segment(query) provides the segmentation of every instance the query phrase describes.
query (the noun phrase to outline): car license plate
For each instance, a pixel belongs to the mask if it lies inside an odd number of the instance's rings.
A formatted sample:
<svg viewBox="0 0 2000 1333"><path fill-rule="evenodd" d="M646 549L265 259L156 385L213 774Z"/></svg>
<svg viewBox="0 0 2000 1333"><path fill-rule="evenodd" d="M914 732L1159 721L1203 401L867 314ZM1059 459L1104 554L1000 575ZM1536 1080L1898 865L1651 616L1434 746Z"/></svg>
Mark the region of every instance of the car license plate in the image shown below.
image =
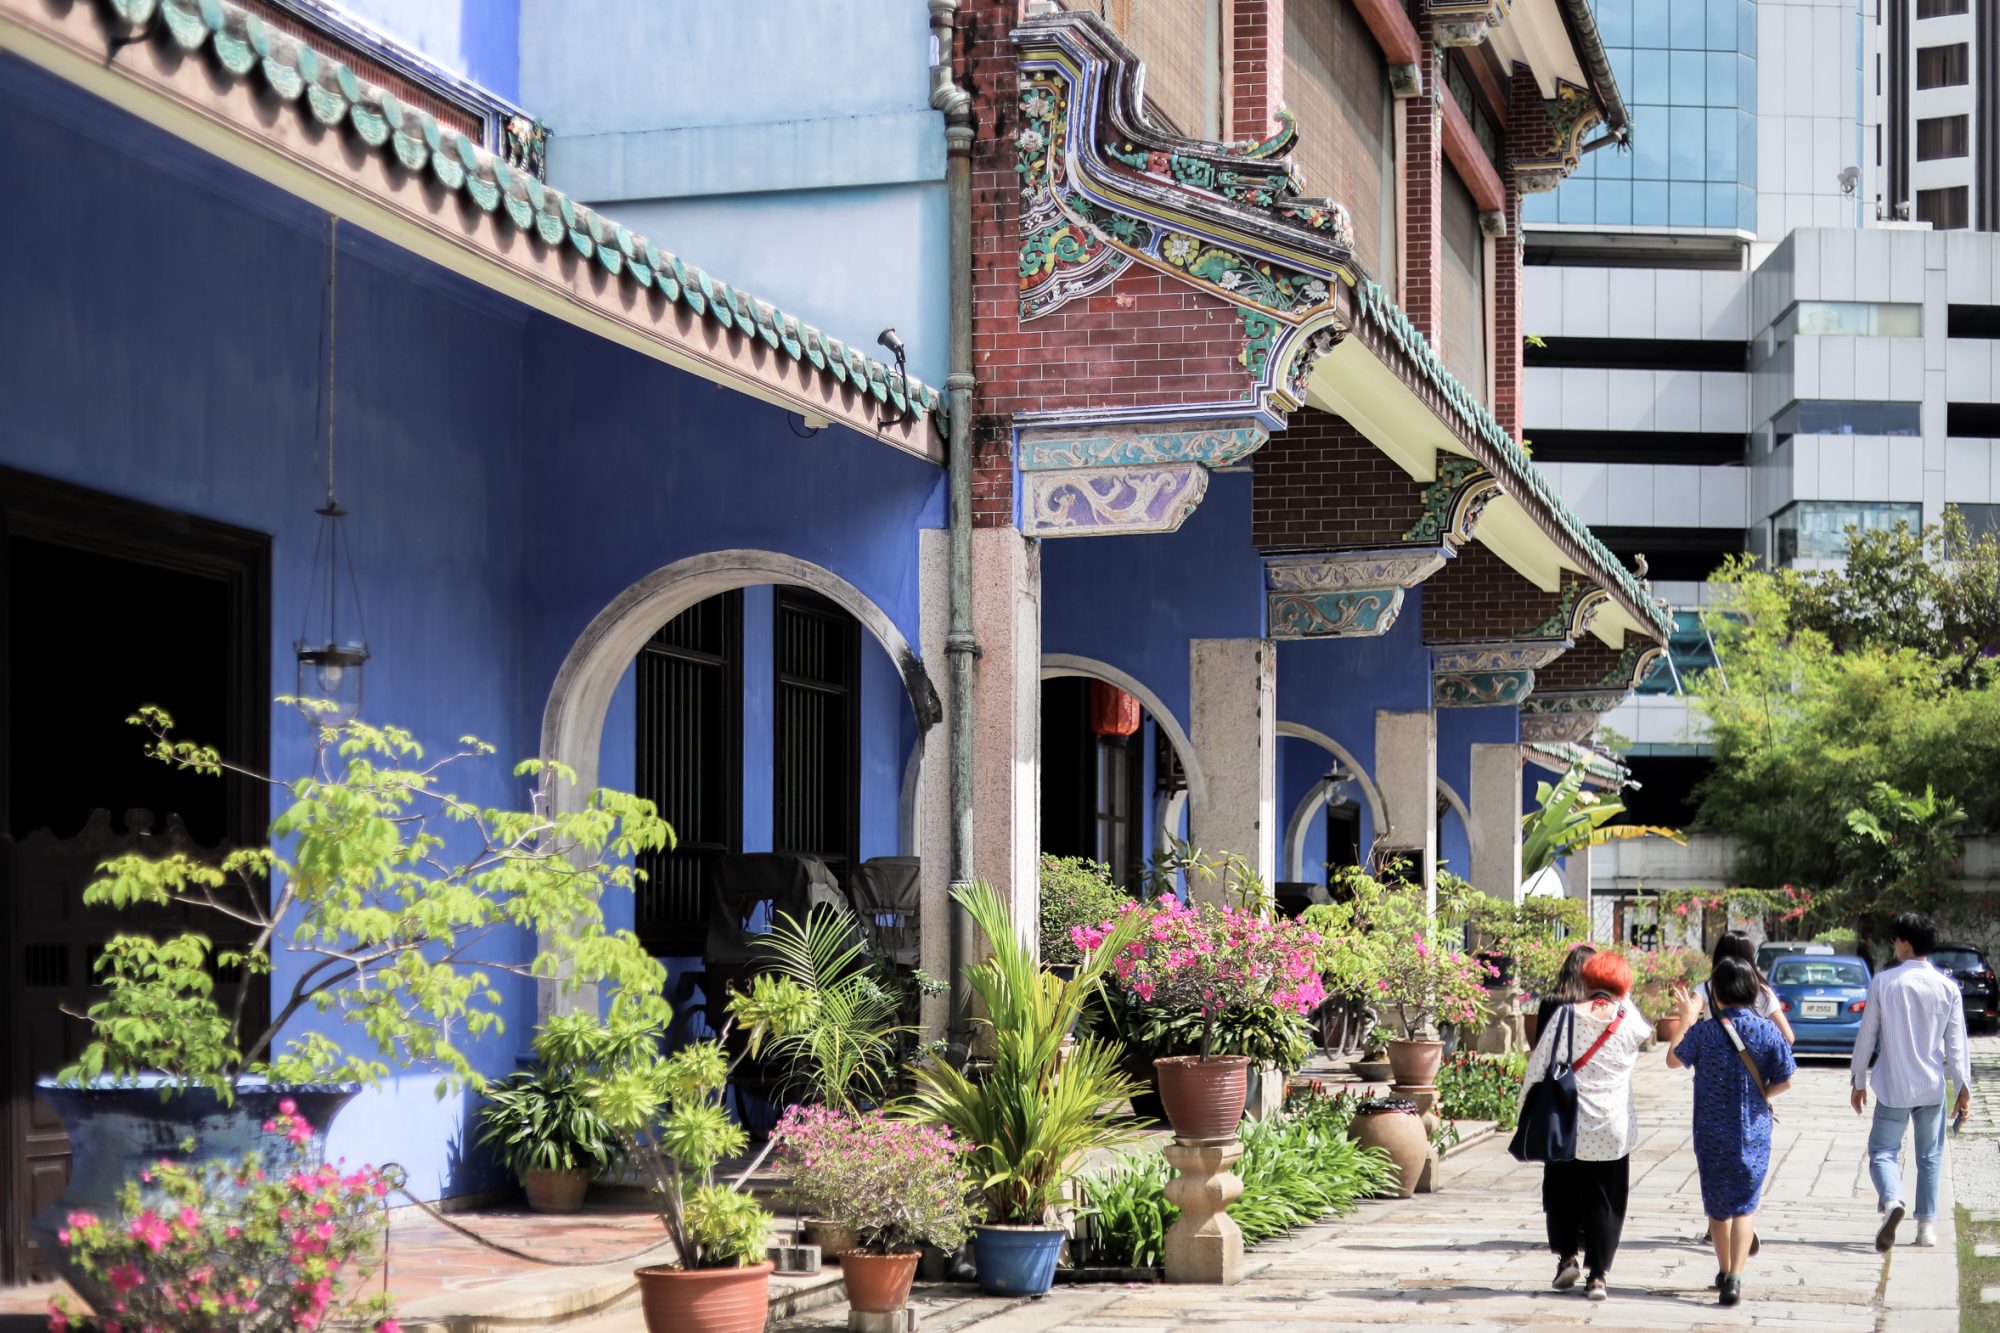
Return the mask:
<svg viewBox="0 0 2000 1333"><path fill-rule="evenodd" d="M1802 1003L1802 1014L1808 1018L1824 1018L1833 1016L1839 1007L1836 1001L1821 1001L1807 1000Z"/></svg>

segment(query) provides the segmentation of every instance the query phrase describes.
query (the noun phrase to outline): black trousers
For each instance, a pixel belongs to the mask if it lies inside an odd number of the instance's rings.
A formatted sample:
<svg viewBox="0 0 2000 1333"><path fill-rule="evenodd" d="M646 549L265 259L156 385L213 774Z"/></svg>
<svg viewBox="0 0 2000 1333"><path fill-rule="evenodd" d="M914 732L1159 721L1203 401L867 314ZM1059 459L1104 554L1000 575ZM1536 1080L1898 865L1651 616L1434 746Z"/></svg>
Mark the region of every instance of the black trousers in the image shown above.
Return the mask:
<svg viewBox="0 0 2000 1333"><path fill-rule="evenodd" d="M1609 1161L1574 1161L1545 1164L1542 1196L1550 1249L1559 1256L1581 1255L1588 1275L1607 1275L1619 1244L1626 1213L1629 1179L1629 1156Z"/></svg>

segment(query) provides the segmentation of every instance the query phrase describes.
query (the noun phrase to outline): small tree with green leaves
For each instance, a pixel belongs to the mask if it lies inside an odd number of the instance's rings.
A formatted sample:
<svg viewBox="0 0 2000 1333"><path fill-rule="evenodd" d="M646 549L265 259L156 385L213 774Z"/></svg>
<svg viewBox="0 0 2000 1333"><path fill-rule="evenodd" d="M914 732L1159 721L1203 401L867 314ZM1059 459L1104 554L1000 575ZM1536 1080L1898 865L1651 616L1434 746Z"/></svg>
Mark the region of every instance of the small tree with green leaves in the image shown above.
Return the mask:
<svg viewBox="0 0 2000 1333"><path fill-rule="evenodd" d="M112 938L97 968L105 995L85 1013L93 1038L62 1078L73 1083L159 1071L177 1087L210 1087L226 1095L247 1075L283 1082L382 1081L394 1065L439 1069L438 1095L460 1085L484 1086L461 1043L502 1032L498 974L552 981L565 990L609 982L626 1012L662 1017L664 970L629 931L608 930L600 903L605 891L632 889L636 853L671 847L673 833L648 801L606 789L593 792L571 813L552 800L552 787L576 781L562 765L528 760L512 770L541 788L527 811L482 807L440 790L442 775L492 756L493 748L469 736L442 758L428 760L407 731L355 721L319 727L309 774L285 784L227 761L214 748L178 739L166 712L148 707L128 720L149 734L148 754L175 768L216 778L227 771L272 784L288 802L272 825L270 846L237 849L215 864L186 854L123 855L106 862L83 896L92 907L189 906L248 930L249 944L218 950L197 930L160 940L132 933ZM245 1029L245 999L281 949L301 961L262 1030ZM343 1045L321 1031L287 1034L293 1020L309 1015L334 1020L364 1039ZM245 981L228 1013L215 1000L213 973L237 969ZM540 951L519 960L522 936L541 941ZM284 700L323 713L314 701Z"/></svg>
<svg viewBox="0 0 2000 1333"><path fill-rule="evenodd" d="M1586 768L1577 763L1555 784L1538 783L1536 795L1537 808L1523 816L1522 874L1525 880L1579 849L1616 840L1654 836L1685 844L1685 837L1677 830L1655 826L1612 823L1626 808L1615 796L1596 794L1585 789Z"/></svg>

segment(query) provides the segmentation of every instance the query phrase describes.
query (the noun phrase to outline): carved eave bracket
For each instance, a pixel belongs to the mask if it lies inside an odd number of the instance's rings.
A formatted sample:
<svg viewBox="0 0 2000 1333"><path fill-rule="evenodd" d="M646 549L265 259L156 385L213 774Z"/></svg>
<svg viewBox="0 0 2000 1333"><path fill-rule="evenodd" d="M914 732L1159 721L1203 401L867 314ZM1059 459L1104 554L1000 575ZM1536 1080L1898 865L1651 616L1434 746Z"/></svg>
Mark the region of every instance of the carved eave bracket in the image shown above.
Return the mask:
<svg viewBox="0 0 2000 1333"><path fill-rule="evenodd" d="M1546 639L1562 639L1573 643L1583 640L1600 611L1611 601L1611 594L1592 582L1573 578L1563 583L1560 590L1557 607L1547 619L1523 630L1523 637Z"/></svg>
<svg viewBox="0 0 2000 1333"><path fill-rule="evenodd" d="M1241 418L1182 423L1134 424L1077 423L1019 428L1015 452L1022 479L1021 531L1032 537L1061 537L1170 532L1178 528L1204 496L1210 468L1239 463L1267 441L1268 431L1255 419Z"/></svg>
<svg viewBox="0 0 2000 1333"><path fill-rule="evenodd" d="M1520 737L1522 743L1584 743L1594 732L1604 716L1624 700L1628 691L1620 689L1605 691L1570 691L1538 693L1521 702Z"/></svg>
<svg viewBox="0 0 2000 1333"><path fill-rule="evenodd" d="M1030 18L1012 35L1020 54L1021 126L1016 136L1017 168L1021 183L1020 315L1027 322L1105 288L1133 263L1149 267L1236 306L1245 324L1243 363L1253 379L1248 403L1191 405L1189 416L1248 406L1274 428L1300 404L1313 362L1336 342L1345 325L1336 312L1336 291L1355 282L1352 227L1344 208L1327 200L1306 198L1288 155L1298 134L1291 116L1281 113L1279 133L1260 143L1221 144L1167 135L1144 115L1140 61L1095 14L1060 10Z"/></svg>
<svg viewBox="0 0 2000 1333"><path fill-rule="evenodd" d="M1589 89L1558 79L1555 97L1543 102L1547 120L1546 136L1540 145L1513 155L1516 187L1521 195L1555 190L1580 164L1582 142L1590 128L1603 120L1603 106ZM1520 145L1533 145L1533 140L1525 133L1510 134L1510 141Z"/></svg>
<svg viewBox="0 0 2000 1333"><path fill-rule="evenodd" d="M1593 684L1598 688L1628 692L1635 689L1647 679L1666 657L1667 649L1659 643L1628 635L1628 641L1611 668Z"/></svg>
<svg viewBox="0 0 2000 1333"><path fill-rule="evenodd" d="M1546 665L1562 654L1569 645L1563 640L1503 640L1432 646L1433 705L1438 708L1479 707L1520 704L1534 689L1536 669Z"/></svg>
<svg viewBox="0 0 2000 1333"><path fill-rule="evenodd" d="M1450 454L1439 459L1435 480L1426 486L1422 494L1423 514L1403 536L1403 540L1417 543L1440 542L1457 552L1472 539L1479 518L1488 505L1502 493L1499 479L1474 460Z"/></svg>
<svg viewBox="0 0 2000 1333"><path fill-rule="evenodd" d="M1429 0L1428 9L1434 21L1434 36L1438 45L1448 47L1474 47L1482 44L1506 21L1512 0Z"/></svg>
<svg viewBox="0 0 2000 1333"><path fill-rule="evenodd" d="M1401 613L1405 593L1444 566L1452 554L1443 545L1265 557L1268 635L1277 640L1339 637L1369 637L1387 634Z"/></svg>

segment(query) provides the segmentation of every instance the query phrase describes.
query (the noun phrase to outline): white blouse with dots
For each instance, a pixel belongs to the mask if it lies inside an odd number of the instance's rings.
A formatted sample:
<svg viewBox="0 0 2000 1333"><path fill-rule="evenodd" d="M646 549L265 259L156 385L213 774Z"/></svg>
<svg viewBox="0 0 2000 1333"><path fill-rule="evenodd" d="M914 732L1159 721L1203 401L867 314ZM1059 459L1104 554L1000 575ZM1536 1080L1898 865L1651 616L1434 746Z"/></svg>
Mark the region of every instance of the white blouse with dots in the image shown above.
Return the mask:
<svg viewBox="0 0 2000 1333"><path fill-rule="evenodd" d="M1622 1010L1623 1018L1618 1028L1575 1075L1578 1097L1576 1160L1612 1161L1629 1155L1638 1139L1636 1108L1631 1093L1631 1081L1642 1047L1651 1034L1650 1027L1629 999L1615 1002L1601 999L1568 1007L1575 1015L1574 1056L1580 1059ZM1559 1028L1566 1028L1558 1012L1542 1030L1528 1066L1523 1091L1548 1075L1552 1044Z"/></svg>

